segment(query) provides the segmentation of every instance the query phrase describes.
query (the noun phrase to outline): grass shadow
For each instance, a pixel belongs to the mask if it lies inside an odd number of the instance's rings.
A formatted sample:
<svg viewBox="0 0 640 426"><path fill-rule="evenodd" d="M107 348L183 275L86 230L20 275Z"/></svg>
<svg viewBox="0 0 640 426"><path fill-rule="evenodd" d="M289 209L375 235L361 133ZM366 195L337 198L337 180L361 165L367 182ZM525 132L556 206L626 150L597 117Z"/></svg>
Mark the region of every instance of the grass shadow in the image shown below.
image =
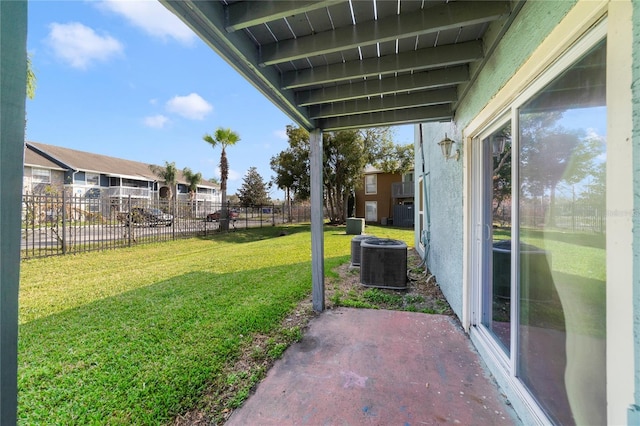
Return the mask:
<svg viewBox="0 0 640 426"><path fill-rule="evenodd" d="M281 225L258 228L245 228L233 230L226 232L222 232L210 233L206 235L201 235L197 238L204 240L210 240L225 241L231 243L237 243L239 244L265 240L273 238L278 238L300 233L310 232L310 225L306 224Z"/></svg>

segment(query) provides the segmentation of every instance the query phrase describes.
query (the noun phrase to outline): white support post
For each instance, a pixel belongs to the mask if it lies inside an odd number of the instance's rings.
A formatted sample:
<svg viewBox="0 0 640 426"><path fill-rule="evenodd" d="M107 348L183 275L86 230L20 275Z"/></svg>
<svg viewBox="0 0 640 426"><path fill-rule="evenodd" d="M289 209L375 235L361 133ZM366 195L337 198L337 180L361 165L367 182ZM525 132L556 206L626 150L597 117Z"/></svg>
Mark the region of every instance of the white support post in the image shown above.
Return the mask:
<svg viewBox="0 0 640 426"><path fill-rule="evenodd" d="M17 352L18 330L18 300L20 247L21 200L24 144L27 59L26 47L27 31L27 1L0 1L0 73L2 77L0 85L0 141L0 242L0 424L15 425L17 421Z"/></svg>
<svg viewBox="0 0 640 426"><path fill-rule="evenodd" d="M320 129L314 129L310 134L310 175L311 209L311 231L312 253L312 301L313 309L317 312L322 312L325 307L324 264L324 241L323 188L322 163L323 158L322 133Z"/></svg>

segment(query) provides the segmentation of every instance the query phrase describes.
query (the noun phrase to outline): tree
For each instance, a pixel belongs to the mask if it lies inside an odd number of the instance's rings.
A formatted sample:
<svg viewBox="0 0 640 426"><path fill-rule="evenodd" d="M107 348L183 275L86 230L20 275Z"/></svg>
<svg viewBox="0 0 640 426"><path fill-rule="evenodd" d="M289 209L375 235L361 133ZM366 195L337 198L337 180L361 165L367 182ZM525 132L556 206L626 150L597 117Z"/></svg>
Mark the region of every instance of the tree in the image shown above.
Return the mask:
<svg viewBox="0 0 640 426"><path fill-rule="evenodd" d="M490 137L504 140L504 147L502 152L494 154L492 158L493 171L492 175L493 213L493 217L498 217L502 206L505 201L510 201L512 196L512 182L511 169L512 165L511 144L511 125L509 124Z"/></svg>
<svg viewBox="0 0 640 426"><path fill-rule="evenodd" d="M292 217L291 200L294 198L300 201L306 200L310 197L309 156L310 151L309 138L309 133L304 129L288 125L286 130L289 140L289 148L281 152L276 156L271 158L270 164L271 168L277 175L271 181L280 189L285 190L285 195L289 220L290 222Z"/></svg>
<svg viewBox="0 0 640 426"><path fill-rule="evenodd" d="M392 141L387 139L380 142L381 146L377 153L375 153L372 165L386 173L394 173L403 174L414 168L414 144L398 145L394 144Z"/></svg>
<svg viewBox="0 0 640 426"><path fill-rule="evenodd" d="M191 168L185 167L182 172L183 175L188 184L189 194L190 199L194 199L197 191L197 187L202 181L202 175L200 172L196 173L192 172Z"/></svg>
<svg viewBox="0 0 640 426"><path fill-rule="evenodd" d="M175 165L175 162L171 162L165 161L165 166L151 165L149 167L152 172L163 181L164 181L168 188L168 194L166 198L171 201L174 197L174 190L176 190L177 181L177 177L178 171Z"/></svg>
<svg viewBox="0 0 640 426"><path fill-rule="evenodd" d="M226 152L226 147L235 145L235 144L240 141L240 136L235 132L228 128L219 127L215 132L213 136L209 134L203 135L203 140L208 143L214 148L219 145L221 146L220 169L220 187L222 195L222 200L221 217L220 226L222 230L228 230L229 224L227 219L228 217L226 193L229 168Z"/></svg>
<svg viewBox="0 0 640 426"><path fill-rule="evenodd" d="M346 130L323 134L323 169L325 192L325 203L329 213L329 218L332 223L344 223L348 215L347 208L349 195L352 195L360 179L363 170L371 156L366 147L370 147L370 140L364 138L365 134L357 130Z"/></svg>
<svg viewBox="0 0 640 426"><path fill-rule="evenodd" d="M243 184L238 190L237 195L243 207L256 206L261 206L267 204L269 200L265 184L262 177L258 172L256 167L250 167L243 179Z"/></svg>
<svg viewBox="0 0 640 426"><path fill-rule="evenodd" d="M566 129L557 122L562 118L561 110L550 113L533 113L523 114L521 119L520 154L522 188L526 194L536 197L548 194L549 198L549 226L554 226L555 217L556 189L559 183L563 182L569 185L575 185L597 172L597 164L596 159L604 150L604 144L599 138L586 135L580 130Z"/></svg>
<svg viewBox="0 0 640 426"><path fill-rule="evenodd" d="M186 167L182 171L183 176L187 182L189 191L189 198L191 205L191 209L192 213L195 209L197 215L197 210L193 207L197 207L196 200L197 189L198 185L202 182L202 175L200 172L194 173L190 168Z"/></svg>
<svg viewBox="0 0 640 426"><path fill-rule="evenodd" d="M33 68L31 59L31 55L27 55L27 79L26 92L28 99L34 100L35 94L37 79Z"/></svg>
<svg viewBox="0 0 640 426"><path fill-rule="evenodd" d="M384 150L383 146L395 146L390 141L392 132L387 128L359 130L348 130L323 134L323 181L325 197L325 205L329 212L329 219L335 223L343 223L348 215L347 208L349 197L360 182L362 172L366 164L371 164L387 155L396 155L395 159L388 161L397 169L405 168L405 159L413 156L407 154L407 148ZM288 203L292 191L297 199L307 199L310 191L309 170L309 134L303 129L288 126L289 148L271 159L271 168L277 173L273 181L278 188L286 190Z"/></svg>

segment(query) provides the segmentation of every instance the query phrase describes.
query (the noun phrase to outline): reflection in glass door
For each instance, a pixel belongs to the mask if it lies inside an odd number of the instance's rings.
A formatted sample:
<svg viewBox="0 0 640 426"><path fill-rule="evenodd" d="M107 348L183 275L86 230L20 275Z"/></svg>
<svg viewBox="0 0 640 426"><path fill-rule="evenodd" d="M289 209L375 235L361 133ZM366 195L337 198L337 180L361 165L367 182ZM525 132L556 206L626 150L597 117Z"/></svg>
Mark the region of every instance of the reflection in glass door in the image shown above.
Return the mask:
<svg viewBox="0 0 640 426"><path fill-rule="evenodd" d="M496 340L508 356L510 351L511 333L511 179L511 126L508 122L482 139L478 148L481 152L482 187L483 198L482 219L483 247L484 257L482 277L483 282L481 300L482 324L495 336Z"/></svg>
<svg viewBox="0 0 640 426"><path fill-rule="evenodd" d="M519 233L521 244L519 254L519 281L518 376L552 420L560 424L606 424L605 308L606 282L605 259L605 218L606 122L605 75L606 43L602 41L590 51L523 104L519 109Z"/></svg>

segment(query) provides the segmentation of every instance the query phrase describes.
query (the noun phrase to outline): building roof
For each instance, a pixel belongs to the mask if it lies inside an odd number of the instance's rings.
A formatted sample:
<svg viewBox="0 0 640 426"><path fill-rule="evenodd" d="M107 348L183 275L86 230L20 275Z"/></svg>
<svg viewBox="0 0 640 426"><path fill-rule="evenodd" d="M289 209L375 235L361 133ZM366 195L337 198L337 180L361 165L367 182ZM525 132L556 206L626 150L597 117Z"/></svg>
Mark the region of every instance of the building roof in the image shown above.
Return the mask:
<svg viewBox="0 0 640 426"><path fill-rule="evenodd" d="M56 168L62 170L70 169L76 171L94 172L111 176L153 181L159 179L150 169L150 164L67 148L35 142L27 142L25 153L25 165L28 158L35 165L46 166L46 162ZM218 189L218 185L203 180L198 186ZM180 170L178 170L177 182L186 185L187 181ZM42 160L35 160L39 156Z"/></svg>
<svg viewBox="0 0 640 426"><path fill-rule="evenodd" d="M48 169L59 170L63 171L67 169L57 163L53 161L48 158L38 154L30 149L25 149L24 158L24 165L28 166L45 168Z"/></svg>

